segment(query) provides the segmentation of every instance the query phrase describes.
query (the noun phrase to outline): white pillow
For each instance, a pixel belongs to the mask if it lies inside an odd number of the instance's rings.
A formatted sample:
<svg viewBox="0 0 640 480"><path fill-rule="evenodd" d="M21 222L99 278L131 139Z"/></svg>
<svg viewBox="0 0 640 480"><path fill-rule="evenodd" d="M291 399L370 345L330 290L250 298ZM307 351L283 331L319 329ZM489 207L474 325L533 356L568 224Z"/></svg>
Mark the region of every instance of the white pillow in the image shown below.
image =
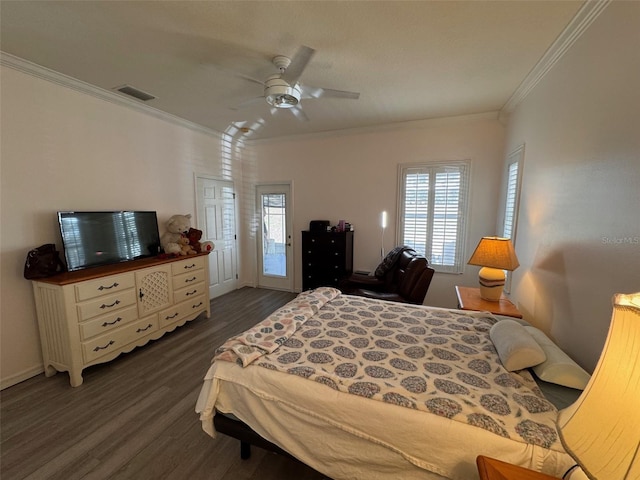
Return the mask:
<svg viewBox="0 0 640 480"><path fill-rule="evenodd" d="M537 365L545 361L546 357L545 353L535 340L521 324L513 320L501 320L494 324L490 330L490 337L497 351L501 361L507 370L512 371L520 370Z"/></svg>
<svg viewBox="0 0 640 480"><path fill-rule="evenodd" d="M590 379L590 375L576 363L539 329L531 326L524 327L540 346L544 350L546 357L545 361L533 367L535 374L541 379L548 382L581 390L585 388Z"/></svg>

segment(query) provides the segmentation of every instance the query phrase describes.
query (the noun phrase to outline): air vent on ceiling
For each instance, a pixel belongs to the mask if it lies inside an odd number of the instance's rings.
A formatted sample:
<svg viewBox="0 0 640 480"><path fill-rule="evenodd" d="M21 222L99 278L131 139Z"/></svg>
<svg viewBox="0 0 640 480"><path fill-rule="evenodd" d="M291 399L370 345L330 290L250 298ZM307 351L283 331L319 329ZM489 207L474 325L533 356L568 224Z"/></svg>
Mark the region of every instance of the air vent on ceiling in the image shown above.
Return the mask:
<svg viewBox="0 0 640 480"><path fill-rule="evenodd" d="M133 97L142 101L148 101L157 98L157 97L148 93L133 87L129 85L123 85L114 89L122 93Z"/></svg>

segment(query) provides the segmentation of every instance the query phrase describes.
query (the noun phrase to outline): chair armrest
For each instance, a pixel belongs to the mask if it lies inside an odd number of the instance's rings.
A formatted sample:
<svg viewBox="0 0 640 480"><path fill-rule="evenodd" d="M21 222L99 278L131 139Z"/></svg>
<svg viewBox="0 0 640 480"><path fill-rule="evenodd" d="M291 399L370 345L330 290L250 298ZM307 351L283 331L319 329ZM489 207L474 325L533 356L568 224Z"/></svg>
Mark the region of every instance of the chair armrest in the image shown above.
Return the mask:
<svg viewBox="0 0 640 480"><path fill-rule="evenodd" d="M358 289L353 293L360 296L372 299L382 300L395 302L408 303L412 303L412 302L396 293L376 291L364 289Z"/></svg>
<svg viewBox="0 0 640 480"><path fill-rule="evenodd" d="M385 282L377 277L361 274L354 273L342 281L339 286L340 289L343 293L348 294L355 290L363 288L370 290L377 290L385 288Z"/></svg>

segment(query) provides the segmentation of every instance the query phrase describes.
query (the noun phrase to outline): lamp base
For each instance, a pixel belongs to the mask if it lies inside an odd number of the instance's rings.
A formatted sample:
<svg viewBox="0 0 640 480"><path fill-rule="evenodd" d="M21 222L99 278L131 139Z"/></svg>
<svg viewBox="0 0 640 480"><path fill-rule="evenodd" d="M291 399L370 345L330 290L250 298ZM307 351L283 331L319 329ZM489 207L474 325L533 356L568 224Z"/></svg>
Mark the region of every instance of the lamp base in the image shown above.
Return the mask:
<svg viewBox="0 0 640 480"><path fill-rule="evenodd" d="M505 282L505 274L503 270L487 267L480 268L479 274L480 294L482 299L489 301L498 302L501 298Z"/></svg>

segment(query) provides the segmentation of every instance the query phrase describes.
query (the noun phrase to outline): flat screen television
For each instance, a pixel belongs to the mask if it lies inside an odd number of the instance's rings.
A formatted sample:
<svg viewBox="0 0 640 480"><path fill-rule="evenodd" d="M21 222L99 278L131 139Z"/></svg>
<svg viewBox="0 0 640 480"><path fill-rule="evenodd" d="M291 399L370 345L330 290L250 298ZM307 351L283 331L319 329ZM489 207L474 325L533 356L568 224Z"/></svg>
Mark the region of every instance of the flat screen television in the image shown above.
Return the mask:
<svg viewBox="0 0 640 480"><path fill-rule="evenodd" d="M118 211L90 212L68 211L58 213L58 218L62 239L64 254L68 270L73 271L103 265L128 261L148 257L157 256L160 252L160 241L156 211Z"/></svg>

